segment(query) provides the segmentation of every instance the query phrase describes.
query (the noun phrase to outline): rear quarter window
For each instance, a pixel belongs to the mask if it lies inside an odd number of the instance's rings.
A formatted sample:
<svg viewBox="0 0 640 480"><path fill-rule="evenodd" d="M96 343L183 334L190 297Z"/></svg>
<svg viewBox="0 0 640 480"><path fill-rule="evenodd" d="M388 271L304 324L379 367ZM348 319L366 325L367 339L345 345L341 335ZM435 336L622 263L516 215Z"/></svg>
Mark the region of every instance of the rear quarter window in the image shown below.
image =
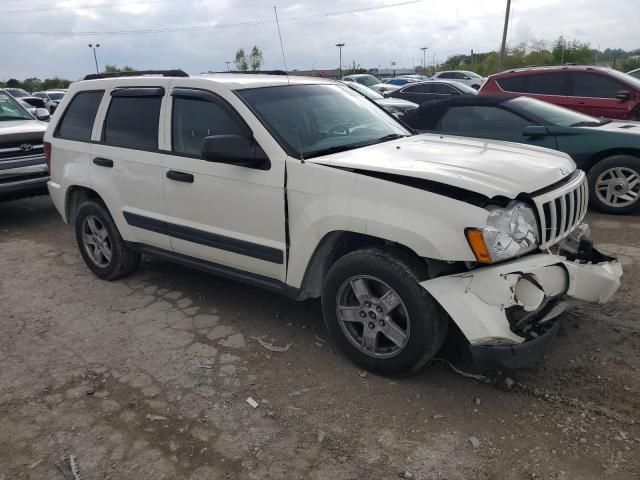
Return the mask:
<svg viewBox="0 0 640 480"><path fill-rule="evenodd" d="M91 135L96 115L101 101L104 94L104 89L97 91L86 91L77 93L71 101L64 112L57 129L55 137L70 140L88 142L91 140Z"/></svg>

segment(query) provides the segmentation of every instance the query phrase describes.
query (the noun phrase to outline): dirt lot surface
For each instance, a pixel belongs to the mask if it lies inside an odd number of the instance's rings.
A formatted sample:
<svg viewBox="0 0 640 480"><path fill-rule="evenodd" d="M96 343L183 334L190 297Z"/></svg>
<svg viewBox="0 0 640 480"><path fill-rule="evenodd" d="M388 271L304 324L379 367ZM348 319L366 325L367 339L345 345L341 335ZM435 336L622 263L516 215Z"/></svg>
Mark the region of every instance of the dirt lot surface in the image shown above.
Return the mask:
<svg viewBox="0 0 640 480"><path fill-rule="evenodd" d="M96 279L85 266L76 248L72 228L63 224L47 197L0 204L0 479L64 479L55 466L71 453L77 457L83 479L347 479L639 479L640 475L640 329L637 319L640 302L640 223L637 217L621 218L590 214L589 220L599 247L622 258L625 269L622 289L608 306L582 306L569 315L552 350L541 362L526 371L493 375L489 383L463 377L438 360L414 377L393 380L362 373L329 345L318 301L297 303L262 290L147 258L138 272L129 278L111 283ZM256 339L290 349L285 352L271 352ZM249 396L259 403L255 409L246 402Z"/></svg>

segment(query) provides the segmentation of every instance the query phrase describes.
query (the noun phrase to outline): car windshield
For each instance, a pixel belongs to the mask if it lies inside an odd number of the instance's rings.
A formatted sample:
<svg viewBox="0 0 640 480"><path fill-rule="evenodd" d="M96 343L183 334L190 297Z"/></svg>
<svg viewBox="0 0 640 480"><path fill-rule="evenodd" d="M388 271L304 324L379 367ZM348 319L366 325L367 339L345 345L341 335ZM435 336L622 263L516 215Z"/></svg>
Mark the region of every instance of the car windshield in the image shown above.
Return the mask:
<svg viewBox="0 0 640 480"><path fill-rule="evenodd" d="M18 88L10 88L6 89L6 91L15 98L18 98L25 97L29 96L29 93L22 89Z"/></svg>
<svg viewBox="0 0 640 480"><path fill-rule="evenodd" d="M360 77L356 77L355 80L359 83L368 87L381 83L377 78L371 75L365 75Z"/></svg>
<svg viewBox="0 0 640 480"><path fill-rule="evenodd" d="M349 83L344 83L354 90L358 92L368 98L372 100L378 100L386 98L370 88L358 83L352 82L347 82Z"/></svg>
<svg viewBox="0 0 640 480"><path fill-rule="evenodd" d="M616 70L611 69L606 71L614 77L626 83L631 85L635 90L640 90L640 79L630 75L620 72Z"/></svg>
<svg viewBox="0 0 640 480"><path fill-rule="evenodd" d="M19 120L33 120L33 117L13 98L4 92L0 92L0 121Z"/></svg>
<svg viewBox="0 0 640 480"><path fill-rule="evenodd" d="M59 100L63 98L65 94L62 92L52 92L48 93L50 99L53 100Z"/></svg>
<svg viewBox="0 0 640 480"><path fill-rule="evenodd" d="M509 106L529 116L532 115L545 122L552 125L564 127L579 126L598 126L608 122L607 121L584 114L542 101L526 97L518 97L507 102Z"/></svg>
<svg viewBox="0 0 640 480"><path fill-rule="evenodd" d="M462 72L469 76L473 78L482 78L481 76L473 72L467 71Z"/></svg>
<svg viewBox="0 0 640 480"><path fill-rule="evenodd" d="M410 135L411 133L390 115L349 88L344 86L328 85L290 85L239 90L236 92L252 110L290 156L297 158L309 158L357 148Z"/></svg>

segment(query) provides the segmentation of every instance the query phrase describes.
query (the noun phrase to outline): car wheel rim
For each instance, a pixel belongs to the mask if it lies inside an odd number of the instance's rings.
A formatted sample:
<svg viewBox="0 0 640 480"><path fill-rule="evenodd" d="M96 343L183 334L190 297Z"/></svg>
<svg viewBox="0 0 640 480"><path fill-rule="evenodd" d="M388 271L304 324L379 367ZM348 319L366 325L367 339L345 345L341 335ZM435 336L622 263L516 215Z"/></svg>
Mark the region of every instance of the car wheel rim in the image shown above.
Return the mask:
<svg viewBox="0 0 640 480"><path fill-rule="evenodd" d="M618 208L630 206L637 201L640 196L640 176L635 170L625 167L616 167L604 171L596 180L595 189L598 199L604 204L610 207Z"/></svg>
<svg viewBox="0 0 640 480"><path fill-rule="evenodd" d="M96 216L90 215L83 220L82 227L82 239L85 250L95 265L101 268L108 266L112 257L112 244L106 228L102 222Z"/></svg>
<svg viewBox="0 0 640 480"><path fill-rule="evenodd" d="M340 287L337 294L336 311L340 326L345 336L360 352L375 358L389 358L397 355L404 350L408 342L410 333L410 319L406 306L397 292L384 282L374 277L368 276L354 276L345 281Z"/></svg>

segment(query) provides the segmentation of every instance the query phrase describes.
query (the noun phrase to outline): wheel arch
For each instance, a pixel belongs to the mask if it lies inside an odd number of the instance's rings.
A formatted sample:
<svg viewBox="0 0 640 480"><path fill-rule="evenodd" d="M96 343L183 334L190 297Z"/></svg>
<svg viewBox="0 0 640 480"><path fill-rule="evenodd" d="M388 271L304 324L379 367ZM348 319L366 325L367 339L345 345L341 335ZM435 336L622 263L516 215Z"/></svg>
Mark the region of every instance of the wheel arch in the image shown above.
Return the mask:
<svg viewBox="0 0 640 480"><path fill-rule="evenodd" d="M85 201L90 200L96 201L107 207L101 196L94 190L88 187L76 185L72 185L67 189L65 201L65 217L68 223L74 223L76 214L80 205Z"/></svg>
<svg viewBox="0 0 640 480"><path fill-rule="evenodd" d="M581 167L587 173L596 163L612 156L621 155L628 155L633 156L640 159L640 149L636 148L626 148L618 148L608 149L598 152L590 157L586 163Z"/></svg>
<svg viewBox="0 0 640 480"><path fill-rule="evenodd" d="M417 262L423 262L427 266L428 261L422 258L413 250L405 245L382 238L352 231L339 230L327 233L320 241L316 247L307 265L299 292L299 299L316 298L321 297L322 286L328 272L331 267L338 259L351 252L362 249L376 247L383 249L393 250L404 257Z"/></svg>

